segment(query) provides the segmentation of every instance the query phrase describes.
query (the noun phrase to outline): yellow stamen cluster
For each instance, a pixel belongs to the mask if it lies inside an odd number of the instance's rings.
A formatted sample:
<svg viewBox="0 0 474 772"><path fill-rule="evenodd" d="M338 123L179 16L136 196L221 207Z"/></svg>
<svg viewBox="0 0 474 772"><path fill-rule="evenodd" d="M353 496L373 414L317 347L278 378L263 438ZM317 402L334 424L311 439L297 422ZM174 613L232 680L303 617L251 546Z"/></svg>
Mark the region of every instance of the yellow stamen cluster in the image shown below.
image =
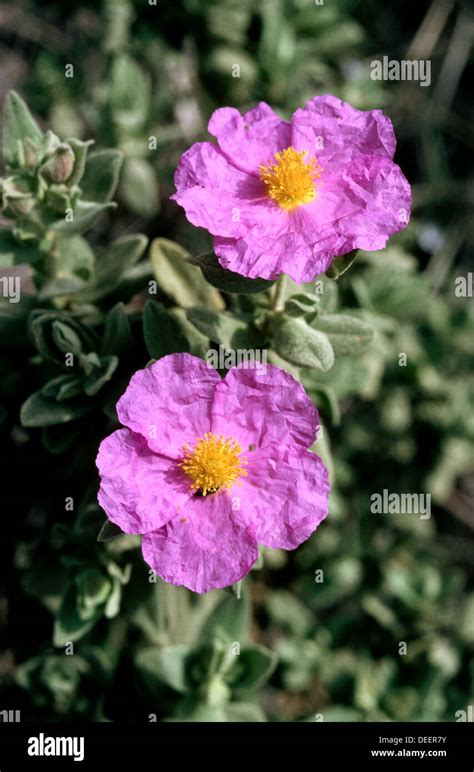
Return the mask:
<svg viewBox="0 0 474 772"><path fill-rule="evenodd" d="M247 463L247 459L241 455L242 449L238 442L230 438L225 438L221 435L217 436L211 433L207 433L197 440L193 448L188 445L183 446L184 458L179 465L186 475L191 478L192 482L191 486L192 490L200 491L204 497L209 493L214 493L221 489L229 490L240 477L248 475L244 467Z"/></svg>
<svg viewBox="0 0 474 772"><path fill-rule="evenodd" d="M320 177L323 170L314 156L307 161L308 151L297 151L294 147L290 146L284 150L274 154L276 163L269 162L260 166L260 179L265 183L267 195L283 209L289 211L314 200L316 196L316 189L315 182Z"/></svg>

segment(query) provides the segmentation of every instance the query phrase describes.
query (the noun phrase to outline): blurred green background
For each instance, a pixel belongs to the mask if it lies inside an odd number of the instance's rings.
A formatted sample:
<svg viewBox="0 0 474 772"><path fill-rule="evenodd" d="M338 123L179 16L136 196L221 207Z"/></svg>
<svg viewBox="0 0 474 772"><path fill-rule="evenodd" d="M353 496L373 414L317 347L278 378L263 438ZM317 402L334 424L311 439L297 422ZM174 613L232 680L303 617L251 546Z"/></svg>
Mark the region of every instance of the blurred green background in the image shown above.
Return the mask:
<svg viewBox="0 0 474 772"><path fill-rule="evenodd" d="M250 574L241 601L220 591L198 601L181 591L148 582L147 570L131 537L96 544L103 516L93 502L97 483L92 460L106 425L81 429L81 441L58 456L45 451L38 432L19 427L18 408L32 390L16 350L2 357L1 412L4 434L1 451L6 482L15 469L21 486L7 486L3 517L6 570L0 612L9 628L0 653L1 708L22 709L22 718L126 720L169 719L327 720L456 720L456 712L474 704L474 510L474 463L473 300L455 294L455 277L473 275L473 146L472 93L474 20L469 4L452 0L425 1L327 0L320 5L309 0L159 0L155 5L144 0L0 3L0 98L15 87L41 122L62 137L94 138L98 147L120 147L125 155L117 196L119 210L102 218L89 236L94 247L136 231L177 241L195 255L209 247L208 235L191 227L169 197L173 191L172 176L181 153L195 140L204 138L211 110L229 104L243 110L264 99L285 117L316 94L331 93L362 109L381 108L392 118L398 140L396 159L413 186L414 204L410 226L381 253L363 254L328 294L327 304L348 306L371 321L376 330L376 343L361 357L341 360L315 383L310 373L299 374L324 419L324 436L314 445L330 466L333 482L329 520L296 552L265 551L262 568ZM209 652L218 657L220 628L234 641L246 636L254 654L226 682L234 695L252 693L244 709L221 711L214 679L208 677ZM432 494L432 518L370 513L370 496L383 490ZM431 84L372 81L370 62L381 57L431 60ZM57 630L70 580L93 621L78 632ZM84 501L79 513L63 512L65 496ZM133 352L127 373L147 362L140 352ZM207 682L206 710L194 697ZM64 653L64 641L74 639L74 657ZM213 622L201 627L204 616L213 610ZM407 366L400 366L399 353L407 353ZM71 63L75 77L64 76Z"/></svg>

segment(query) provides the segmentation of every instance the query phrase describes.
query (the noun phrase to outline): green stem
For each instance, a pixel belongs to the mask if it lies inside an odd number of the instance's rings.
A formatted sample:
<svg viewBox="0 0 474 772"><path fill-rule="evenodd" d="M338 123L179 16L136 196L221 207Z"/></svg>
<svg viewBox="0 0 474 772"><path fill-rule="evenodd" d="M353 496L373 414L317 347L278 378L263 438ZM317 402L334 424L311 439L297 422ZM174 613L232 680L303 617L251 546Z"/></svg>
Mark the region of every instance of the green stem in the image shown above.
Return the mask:
<svg viewBox="0 0 474 772"><path fill-rule="evenodd" d="M273 314L279 313L283 310L285 301L285 294L287 279L286 275L281 275L277 282L272 289L272 296L270 305L270 309Z"/></svg>

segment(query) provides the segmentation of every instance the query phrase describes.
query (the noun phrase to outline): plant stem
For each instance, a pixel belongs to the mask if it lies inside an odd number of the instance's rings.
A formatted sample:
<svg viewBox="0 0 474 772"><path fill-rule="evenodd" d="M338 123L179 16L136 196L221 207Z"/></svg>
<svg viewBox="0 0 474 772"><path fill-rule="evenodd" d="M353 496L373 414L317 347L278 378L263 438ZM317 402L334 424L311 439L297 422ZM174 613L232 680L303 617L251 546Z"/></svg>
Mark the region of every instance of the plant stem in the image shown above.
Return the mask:
<svg viewBox="0 0 474 772"><path fill-rule="evenodd" d="M274 286L271 301L270 308L273 314L281 312L283 309L285 301L285 294L287 279L286 275L282 274Z"/></svg>

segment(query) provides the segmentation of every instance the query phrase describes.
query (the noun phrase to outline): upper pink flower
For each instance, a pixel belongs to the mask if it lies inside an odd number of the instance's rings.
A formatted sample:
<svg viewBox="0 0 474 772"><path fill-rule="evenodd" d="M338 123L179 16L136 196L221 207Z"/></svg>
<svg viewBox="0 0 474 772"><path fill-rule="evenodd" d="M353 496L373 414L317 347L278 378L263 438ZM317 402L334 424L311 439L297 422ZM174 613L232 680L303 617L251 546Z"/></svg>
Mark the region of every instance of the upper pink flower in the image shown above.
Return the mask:
<svg viewBox="0 0 474 772"><path fill-rule="evenodd" d="M214 237L215 252L223 267L247 277L273 279L283 272L299 283L310 280L327 270L333 258L356 249L377 250L384 247L389 236L405 227L408 222L411 204L410 186L400 169L392 160L396 144L391 120L379 110L363 112L332 96L319 96L294 113L290 122L280 119L264 101L242 116L235 108L220 108L213 113L207 130L217 138L218 146L208 142L196 143L182 156L175 175L176 194L171 197L184 208L189 222L207 229Z"/></svg>
<svg viewBox="0 0 474 772"><path fill-rule="evenodd" d="M201 593L231 585L246 575L258 557L258 544L273 548L293 549L305 541L327 515L329 488L327 471L319 457L306 449L314 442L319 415L301 386L286 372L270 365L263 369L232 368L224 380L202 360L187 354L173 354L134 374L116 409L120 420L125 426L102 441L96 462L102 479L98 499L111 521L127 533L141 533L144 558L162 579Z"/></svg>

